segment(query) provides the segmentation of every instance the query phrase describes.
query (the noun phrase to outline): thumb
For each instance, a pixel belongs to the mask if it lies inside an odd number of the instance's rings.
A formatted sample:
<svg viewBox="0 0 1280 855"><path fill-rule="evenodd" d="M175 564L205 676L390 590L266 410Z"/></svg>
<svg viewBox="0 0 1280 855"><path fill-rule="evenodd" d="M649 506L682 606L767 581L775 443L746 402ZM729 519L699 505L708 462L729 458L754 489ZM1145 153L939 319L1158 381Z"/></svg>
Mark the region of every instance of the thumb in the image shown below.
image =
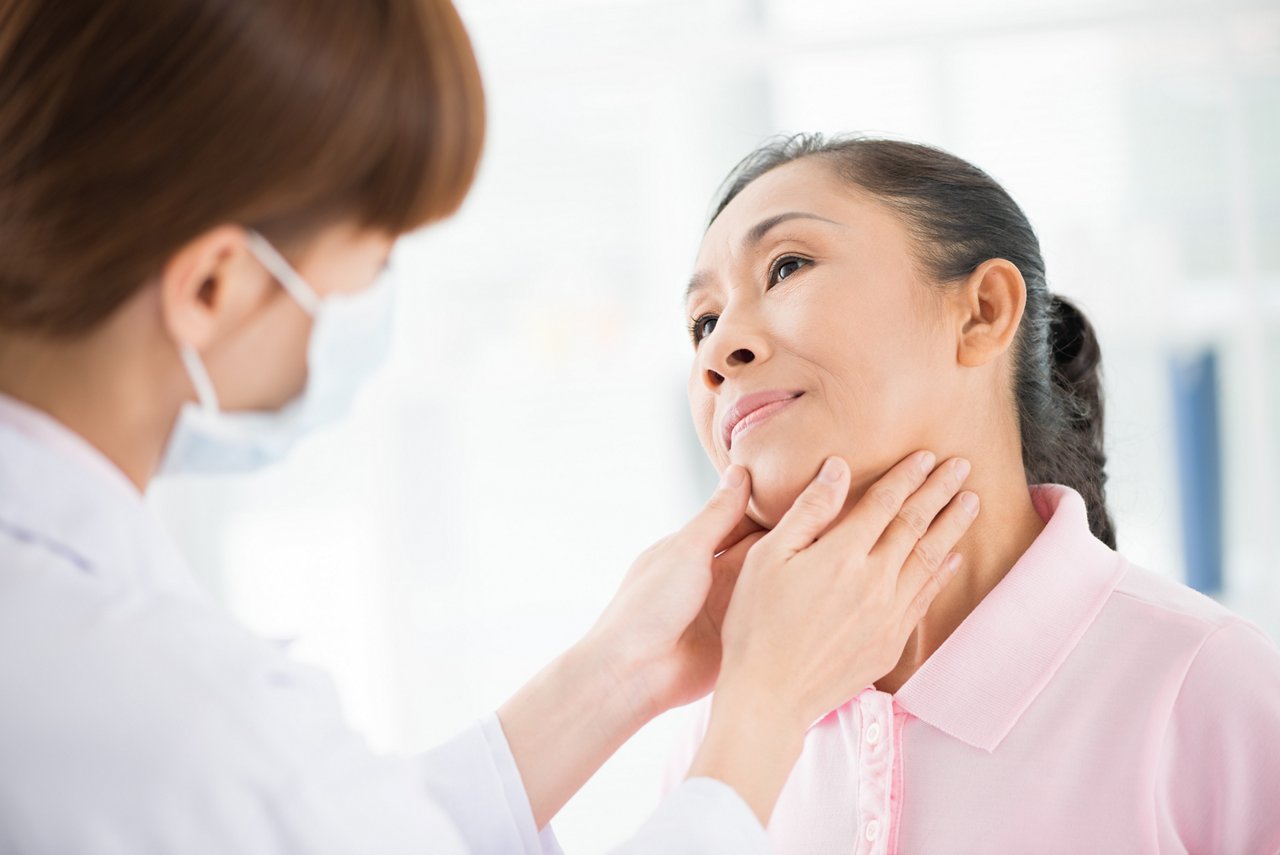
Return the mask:
<svg viewBox="0 0 1280 855"><path fill-rule="evenodd" d="M839 457L831 457L826 460L818 474L804 490L770 533L763 538L774 548L778 548L787 553L796 553L810 546L837 516L844 504L850 485L850 473L847 463Z"/></svg>
<svg viewBox="0 0 1280 855"><path fill-rule="evenodd" d="M684 541L712 555L743 520L750 496L749 475L744 467L734 464L726 468L716 489L705 505L680 531Z"/></svg>
<svg viewBox="0 0 1280 855"><path fill-rule="evenodd" d="M758 531L739 540L715 559L712 566L713 576L711 588L707 596L705 606L706 612L717 632L721 629L727 609L747 555L751 548L763 535Z"/></svg>

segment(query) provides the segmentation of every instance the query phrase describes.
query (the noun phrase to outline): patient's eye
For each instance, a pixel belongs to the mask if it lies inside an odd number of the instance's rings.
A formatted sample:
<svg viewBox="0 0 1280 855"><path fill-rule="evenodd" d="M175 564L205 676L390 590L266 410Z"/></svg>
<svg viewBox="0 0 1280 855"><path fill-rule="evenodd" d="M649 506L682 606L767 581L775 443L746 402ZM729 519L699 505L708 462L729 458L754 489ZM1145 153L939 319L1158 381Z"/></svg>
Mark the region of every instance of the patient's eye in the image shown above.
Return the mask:
<svg viewBox="0 0 1280 855"><path fill-rule="evenodd" d="M810 263L807 259L795 256L782 256L774 262L770 271L769 284L771 286L793 274L804 266Z"/></svg>
<svg viewBox="0 0 1280 855"><path fill-rule="evenodd" d="M704 338L714 330L718 318L714 315L707 314L692 320L690 327L690 335L695 346Z"/></svg>

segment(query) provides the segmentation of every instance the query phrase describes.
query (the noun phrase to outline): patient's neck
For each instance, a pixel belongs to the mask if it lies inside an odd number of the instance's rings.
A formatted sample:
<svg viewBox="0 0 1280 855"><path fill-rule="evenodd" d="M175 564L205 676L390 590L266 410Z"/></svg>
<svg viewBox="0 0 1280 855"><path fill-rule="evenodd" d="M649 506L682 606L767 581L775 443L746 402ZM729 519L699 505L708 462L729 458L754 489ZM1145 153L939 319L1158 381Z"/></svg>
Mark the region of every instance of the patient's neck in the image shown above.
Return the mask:
<svg viewBox="0 0 1280 855"><path fill-rule="evenodd" d="M1009 571L1040 533L1044 525L1031 500L1017 442L1006 444L986 442L984 450L958 450L938 457L963 456L972 461L973 469L964 487L980 496L980 514L954 551L962 554L964 562L959 572L935 599L925 617L910 636L897 666L874 685L881 691L895 693L941 645Z"/></svg>

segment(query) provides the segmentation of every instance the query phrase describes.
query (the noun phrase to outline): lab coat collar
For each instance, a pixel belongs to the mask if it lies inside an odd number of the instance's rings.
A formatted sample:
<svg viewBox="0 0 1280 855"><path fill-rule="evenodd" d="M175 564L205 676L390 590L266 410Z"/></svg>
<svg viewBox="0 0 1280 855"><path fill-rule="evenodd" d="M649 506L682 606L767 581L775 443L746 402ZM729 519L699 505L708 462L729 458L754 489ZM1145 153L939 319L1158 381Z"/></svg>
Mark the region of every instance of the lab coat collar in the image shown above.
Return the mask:
<svg viewBox="0 0 1280 855"><path fill-rule="evenodd" d="M143 496L113 463L84 439L43 412L0 393L0 524L19 539L38 543L60 555L80 571L101 581L138 584L187 597L205 597L165 532L146 505Z"/></svg>
<svg viewBox="0 0 1280 855"><path fill-rule="evenodd" d="M963 742L991 753L997 747L1068 656L1105 603L1127 567L1127 561L1094 537L1089 529L1085 502L1076 491L1060 485L1039 485L1032 488L1032 501L1047 526L1003 579L893 697L905 711Z"/></svg>

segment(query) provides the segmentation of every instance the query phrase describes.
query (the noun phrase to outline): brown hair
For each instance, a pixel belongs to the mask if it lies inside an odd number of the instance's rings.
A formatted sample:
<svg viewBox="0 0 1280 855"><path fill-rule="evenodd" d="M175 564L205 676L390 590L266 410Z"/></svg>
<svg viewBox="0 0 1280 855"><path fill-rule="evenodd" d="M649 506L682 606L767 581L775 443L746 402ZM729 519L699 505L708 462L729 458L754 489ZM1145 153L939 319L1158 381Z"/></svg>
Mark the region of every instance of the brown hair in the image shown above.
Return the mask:
<svg viewBox="0 0 1280 855"><path fill-rule="evenodd" d="M460 205L474 177L484 134L484 100L476 61L464 28L448 0L110 0L0 0L0 327L56 334L82 333L104 319L158 273L167 258L187 241L222 223L243 223L286 245L340 220L397 235L448 215Z"/></svg>

